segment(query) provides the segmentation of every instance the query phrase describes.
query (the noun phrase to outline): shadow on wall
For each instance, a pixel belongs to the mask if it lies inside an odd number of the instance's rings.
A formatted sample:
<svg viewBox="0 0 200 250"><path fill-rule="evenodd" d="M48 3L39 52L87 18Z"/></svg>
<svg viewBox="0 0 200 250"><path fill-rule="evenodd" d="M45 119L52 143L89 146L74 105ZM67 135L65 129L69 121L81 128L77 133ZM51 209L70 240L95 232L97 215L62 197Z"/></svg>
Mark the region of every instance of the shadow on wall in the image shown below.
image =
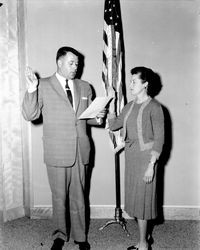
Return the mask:
<svg viewBox="0 0 200 250"><path fill-rule="evenodd" d="M170 158L172 147L172 142L173 144L172 137L172 121L171 117L170 112L163 104L162 106L164 117L164 133L165 133L163 149L159 159L157 171L157 191L158 211L158 216L156 220L156 224L160 224L164 222L164 215L163 211L164 199L164 192L165 168ZM162 88L162 83L160 75L156 72L154 75L153 83L154 81L153 90L150 90L150 94L153 98L154 97L159 94Z"/></svg>
<svg viewBox="0 0 200 250"><path fill-rule="evenodd" d="M41 125L43 122L43 118L41 113L39 117L39 118L30 122L33 124L36 125ZM34 72L34 73L36 76L39 82L40 77L41 78L38 72Z"/></svg>
<svg viewBox="0 0 200 250"><path fill-rule="evenodd" d="M159 165L157 171L157 190L158 210L158 221L157 221L159 224L163 222L164 222L164 215L163 211L164 199L164 190L165 172L165 168L170 158L172 147L173 142L172 133L172 121L170 113L168 109L163 105L162 106L162 107L164 115L164 119L165 123L164 122L165 139L163 147L163 150L159 159Z"/></svg>

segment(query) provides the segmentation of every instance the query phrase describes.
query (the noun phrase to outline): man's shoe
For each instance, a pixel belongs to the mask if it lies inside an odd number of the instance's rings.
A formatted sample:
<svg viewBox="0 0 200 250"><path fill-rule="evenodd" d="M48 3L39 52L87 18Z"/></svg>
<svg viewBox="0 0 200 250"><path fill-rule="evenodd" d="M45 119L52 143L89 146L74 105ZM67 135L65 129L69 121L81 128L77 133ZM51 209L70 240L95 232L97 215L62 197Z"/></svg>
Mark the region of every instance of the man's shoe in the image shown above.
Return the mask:
<svg viewBox="0 0 200 250"><path fill-rule="evenodd" d="M54 241L53 246L52 244L51 250L62 250L62 248L64 244L64 240L60 238L56 238Z"/></svg>
<svg viewBox="0 0 200 250"><path fill-rule="evenodd" d="M77 243L79 245L79 249L82 250L90 250L90 245L87 241L85 242L80 242L74 241L76 245Z"/></svg>

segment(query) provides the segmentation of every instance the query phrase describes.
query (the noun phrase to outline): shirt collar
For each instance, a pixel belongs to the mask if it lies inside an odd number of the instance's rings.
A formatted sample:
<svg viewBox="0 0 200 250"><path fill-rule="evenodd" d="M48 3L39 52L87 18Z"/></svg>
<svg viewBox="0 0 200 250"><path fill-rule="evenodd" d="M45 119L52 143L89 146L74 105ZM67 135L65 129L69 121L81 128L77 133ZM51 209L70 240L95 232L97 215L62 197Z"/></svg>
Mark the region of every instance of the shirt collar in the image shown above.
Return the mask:
<svg viewBox="0 0 200 250"><path fill-rule="evenodd" d="M59 81L64 88L65 88L66 80L66 79L57 72L56 71L56 76ZM68 80L69 87L72 91L73 89L73 80L69 79L71 80Z"/></svg>

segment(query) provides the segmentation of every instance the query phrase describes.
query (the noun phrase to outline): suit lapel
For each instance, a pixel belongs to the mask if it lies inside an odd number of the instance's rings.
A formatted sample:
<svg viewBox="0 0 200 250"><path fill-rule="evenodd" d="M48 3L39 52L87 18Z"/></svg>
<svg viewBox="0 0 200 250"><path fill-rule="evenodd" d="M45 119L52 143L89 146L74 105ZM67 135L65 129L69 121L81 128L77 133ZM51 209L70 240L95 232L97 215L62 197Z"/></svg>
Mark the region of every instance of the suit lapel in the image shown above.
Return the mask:
<svg viewBox="0 0 200 250"><path fill-rule="evenodd" d="M52 86L52 87L63 99L67 101L66 95L62 87L55 74L50 78L50 82Z"/></svg>
<svg viewBox="0 0 200 250"><path fill-rule="evenodd" d="M51 84L53 89L67 102L72 109L73 109L67 97L66 98L66 94L63 89L55 74L50 78L50 82ZM77 79L75 79L73 80L74 94L75 110L76 113L77 111L79 106L81 93L81 89Z"/></svg>
<svg viewBox="0 0 200 250"><path fill-rule="evenodd" d="M50 82L52 86L52 87L61 97L62 98L64 99L70 108L72 108L72 110L74 110L66 95L66 94L63 89L55 74L50 78Z"/></svg>

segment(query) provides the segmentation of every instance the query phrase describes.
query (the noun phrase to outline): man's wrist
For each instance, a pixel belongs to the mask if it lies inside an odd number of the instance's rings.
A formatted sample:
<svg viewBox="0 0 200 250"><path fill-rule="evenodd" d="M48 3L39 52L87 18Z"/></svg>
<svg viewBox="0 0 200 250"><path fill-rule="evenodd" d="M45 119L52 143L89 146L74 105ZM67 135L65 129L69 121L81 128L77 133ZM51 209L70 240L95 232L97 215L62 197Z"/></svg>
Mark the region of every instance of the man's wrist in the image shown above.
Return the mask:
<svg viewBox="0 0 200 250"><path fill-rule="evenodd" d="M99 117L96 117L96 120L99 125L102 125L103 122L103 118Z"/></svg>

